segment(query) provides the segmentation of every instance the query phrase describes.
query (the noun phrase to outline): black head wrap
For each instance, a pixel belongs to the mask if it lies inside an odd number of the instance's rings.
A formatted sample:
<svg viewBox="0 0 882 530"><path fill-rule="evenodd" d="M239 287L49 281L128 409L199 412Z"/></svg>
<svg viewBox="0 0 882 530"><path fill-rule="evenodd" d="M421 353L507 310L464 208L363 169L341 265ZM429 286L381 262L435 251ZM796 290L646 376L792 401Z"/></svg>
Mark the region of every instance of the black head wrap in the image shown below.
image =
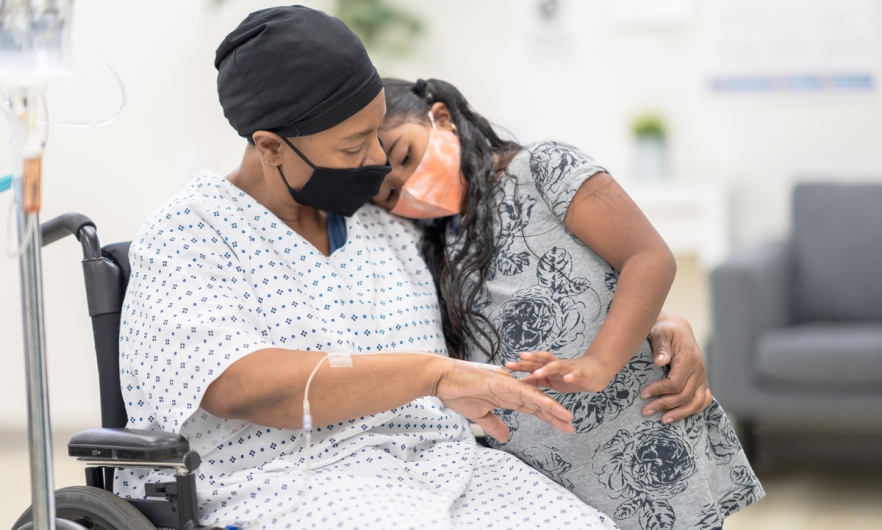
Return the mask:
<svg viewBox="0 0 882 530"><path fill-rule="evenodd" d="M257 130L268 130L287 137L308 135L328 129L342 122L362 109L378 95L383 85L360 40L343 22L322 12L301 6L267 8L250 14L218 47L214 64L218 71L217 83L220 102L227 120L239 134L251 141L251 135Z"/></svg>

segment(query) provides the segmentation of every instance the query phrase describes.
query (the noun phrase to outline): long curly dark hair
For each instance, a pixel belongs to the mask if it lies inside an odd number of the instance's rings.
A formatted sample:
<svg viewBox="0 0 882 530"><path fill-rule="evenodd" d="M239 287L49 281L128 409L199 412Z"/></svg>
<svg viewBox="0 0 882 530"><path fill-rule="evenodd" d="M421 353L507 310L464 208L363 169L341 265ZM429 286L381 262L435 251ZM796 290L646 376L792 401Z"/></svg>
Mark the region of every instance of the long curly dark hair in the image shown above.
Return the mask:
<svg viewBox="0 0 882 530"><path fill-rule="evenodd" d="M459 90L449 83L436 79L420 80L415 83L396 79L384 79L386 110L385 128L392 128L408 121L428 123L428 114L433 104L442 101L450 110L461 145L461 169L467 188L456 241L458 251L451 257L446 239L453 217L432 219L423 223L425 234L422 251L438 290L446 342L450 356L459 360L467 357L467 343L471 343L492 360L496 358L499 346L499 332L482 313L472 308L485 284L495 252L494 221L497 211L493 196L497 185L497 173L505 168L522 146L516 142L501 138L494 130L489 121L472 109Z"/></svg>

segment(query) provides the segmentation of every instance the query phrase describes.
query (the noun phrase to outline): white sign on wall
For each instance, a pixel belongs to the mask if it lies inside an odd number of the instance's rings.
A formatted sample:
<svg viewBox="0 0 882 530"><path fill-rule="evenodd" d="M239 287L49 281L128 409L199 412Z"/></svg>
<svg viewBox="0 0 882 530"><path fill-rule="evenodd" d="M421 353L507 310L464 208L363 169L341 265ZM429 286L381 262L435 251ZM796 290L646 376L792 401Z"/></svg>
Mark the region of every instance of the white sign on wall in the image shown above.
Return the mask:
<svg viewBox="0 0 882 530"><path fill-rule="evenodd" d="M518 56L523 57L537 65L558 65L562 64L573 65L584 63L588 56L589 40L588 27L590 3L584 0L516 0L511 2L517 13L514 28L514 46Z"/></svg>
<svg viewBox="0 0 882 530"><path fill-rule="evenodd" d="M711 89L719 92L758 91L835 91L872 90L877 82L876 24L873 0L704 0L705 61Z"/></svg>
<svg viewBox="0 0 882 530"><path fill-rule="evenodd" d="M684 26L693 21L695 0L614 0L609 2L609 12L611 20L619 26L628 27L673 27Z"/></svg>

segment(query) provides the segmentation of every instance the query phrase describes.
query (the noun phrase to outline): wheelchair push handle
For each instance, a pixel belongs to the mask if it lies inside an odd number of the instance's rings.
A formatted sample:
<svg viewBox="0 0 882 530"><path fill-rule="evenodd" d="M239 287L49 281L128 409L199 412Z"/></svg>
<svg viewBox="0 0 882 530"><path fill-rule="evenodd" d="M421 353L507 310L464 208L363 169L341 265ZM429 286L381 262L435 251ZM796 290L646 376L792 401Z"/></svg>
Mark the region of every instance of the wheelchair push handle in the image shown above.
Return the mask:
<svg viewBox="0 0 882 530"><path fill-rule="evenodd" d="M78 213L65 213L41 224L43 247L71 235L75 236L82 246L85 260L93 260L101 257L101 247L99 242L95 223L86 216Z"/></svg>

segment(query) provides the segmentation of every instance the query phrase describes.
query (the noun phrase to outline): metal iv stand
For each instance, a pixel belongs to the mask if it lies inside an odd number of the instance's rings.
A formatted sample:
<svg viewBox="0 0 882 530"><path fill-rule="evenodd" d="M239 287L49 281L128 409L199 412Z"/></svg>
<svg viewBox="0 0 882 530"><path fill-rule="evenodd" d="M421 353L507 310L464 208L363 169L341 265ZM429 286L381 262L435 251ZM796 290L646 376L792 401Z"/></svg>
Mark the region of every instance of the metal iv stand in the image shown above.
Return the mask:
<svg viewBox="0 0 882 530"><path fill-rule="evenodd" d="M41 236L39 221L42 144L36 152L33 148L36 117L35 106L40 99L37 91L24 89L11 93L11 135L13 151L15 202L19 242L21 246L20 263L24 340L28 403L28 436L34 528L55 530L55 515L52 456L52 446L49 415L41 266Z"/></svg>
<svg viewBox="0 0 882 530"><path fill-rule="evenodd" d="M6 110L10 121L15 205L18 231L28 408L28 434L33 522L25 526L41 530L83 528L75 523L56 519L48 393L42 282L41 250L42 242L39 215L41 206L42 160L44 137L38 127L38 109L42 102L40 89L45 81L66 69L70 10L70 0L7 0L0 3L0 81L4 86Z"/></svg>

